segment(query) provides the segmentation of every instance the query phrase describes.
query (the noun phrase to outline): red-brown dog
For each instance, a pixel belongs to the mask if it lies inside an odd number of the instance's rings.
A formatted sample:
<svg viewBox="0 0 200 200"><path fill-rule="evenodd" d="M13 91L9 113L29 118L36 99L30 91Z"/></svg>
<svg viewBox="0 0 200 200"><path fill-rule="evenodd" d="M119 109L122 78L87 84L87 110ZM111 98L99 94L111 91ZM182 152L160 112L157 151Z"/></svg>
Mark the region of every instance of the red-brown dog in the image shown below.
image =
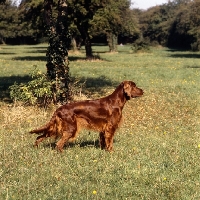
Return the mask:
<svg viewBox="0 0 200 200"><path fill-rule="evenodd" d="M109 151L111 151L113 147L113 140L114 134L116 130L119 126L122 116L122 110L127 100L130 100L131 98L138 97L143 95L143 90L137 87L135 83L131 81L125 81L121 83L111 95L95 100L88 100L67 104L60 107L56 110L51 119L49 123L38 129L33 130L29 133L44 133L40 136L38 136L35 142L35 146L36 146L47 137L51 137L52 136L60 138L56 145L58 150L62 151L63 147L66 142L75 140L77 136L79 131L83 128L87 129L91 129L99 132L100 138L100 147Z"/></svg>

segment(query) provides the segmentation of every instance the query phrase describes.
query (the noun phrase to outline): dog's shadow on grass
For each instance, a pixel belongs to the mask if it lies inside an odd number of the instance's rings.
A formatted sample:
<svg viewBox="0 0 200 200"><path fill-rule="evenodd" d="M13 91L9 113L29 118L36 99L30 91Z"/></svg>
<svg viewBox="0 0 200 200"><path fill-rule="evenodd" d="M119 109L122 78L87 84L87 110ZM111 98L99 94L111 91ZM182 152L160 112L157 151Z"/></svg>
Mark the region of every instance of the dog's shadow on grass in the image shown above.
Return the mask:
<svg viewBox="0 0 200 200"><path fill-rule="evenodd" d="M93 148L100 149L99 141L98 139L96 140L91 141L93 140L83 141L78 142L78 141L73 143L69 143L64 146L64 149L79 147L82 148Z"/></svg>
<svg viewBox="0 0 200 200"><path fill-rule="evenodd" d="M101 149L100 144L100 143L99 139L95 139L97 140L80 141L77 141L70 143L65 144L63 148L63 149L67 150L69 148L77 148L75 147L82 148L92 148ZM56 150L56 142L49 142L51 143L47 143L41 144L43 147L49 149L47 148L54 150ZM114 144L115 142L115 138L113 142Z"/></svg>
<svg viewBox="0 0 200 200"><path fill-rule="evenodd" d="M92 140L77 142L69 143L64 145L63 149L74 148L78 146L78 147L83 148L89 147L94 148L100 149L99 140L98 138L97 140L93 140L92 142ZM43 144L43 147L46 148L56 149L56 142L50 142L52 143L47 143Z"/></svg>

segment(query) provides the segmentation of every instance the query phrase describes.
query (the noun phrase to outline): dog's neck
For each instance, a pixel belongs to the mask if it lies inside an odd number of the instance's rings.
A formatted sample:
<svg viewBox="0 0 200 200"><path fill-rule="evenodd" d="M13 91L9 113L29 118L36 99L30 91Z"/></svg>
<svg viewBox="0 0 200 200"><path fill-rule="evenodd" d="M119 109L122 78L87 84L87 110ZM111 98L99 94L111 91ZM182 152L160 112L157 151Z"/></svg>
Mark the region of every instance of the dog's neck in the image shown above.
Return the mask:
<svg viewBox="0 0 200 200"><path fill-rule="evenodd" d="M108 98L112 101L113 105L118 106L122 108L123 108L123 107L125 104L127 100L129 100L124 92L124 88L123 84L120 84L111 95L108 96Z"/></svg>

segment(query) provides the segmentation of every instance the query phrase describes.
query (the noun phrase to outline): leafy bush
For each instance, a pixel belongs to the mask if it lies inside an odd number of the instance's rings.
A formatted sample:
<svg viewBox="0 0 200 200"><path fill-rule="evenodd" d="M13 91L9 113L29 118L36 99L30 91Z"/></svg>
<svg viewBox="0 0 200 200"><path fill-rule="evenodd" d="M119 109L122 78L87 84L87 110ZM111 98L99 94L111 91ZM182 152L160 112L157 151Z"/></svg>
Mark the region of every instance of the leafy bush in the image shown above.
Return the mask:
<svg viewBox="0 0 200 200"><path fill-rule="evenodd" d="M150 45L148 41L141 39L139 39L135 41L132 45L131 49L132 49L134 53L141 52L149 52L150 50Z"/></svg>
<svg viewBox="0 0 200 200"><path fill-rule="evenodd" d="M197 41L191 44L191 50L194 51L200 51L200 40L197 40Z"/></svg>
<svg viewBox="0 0 200 200"><path fill-rule="evenodd" d="M32 80L27 83L19 83L21 84L15 83L13 85L9 87L10 91L10 95L11 99L15 102L19 101L29 105L42 104L44 107L50 100L51 102L53 98L52 86L54 83L48 79L47 75L38 70L36 66L35 67L35 68L31 74L31 76Z"/></svg>

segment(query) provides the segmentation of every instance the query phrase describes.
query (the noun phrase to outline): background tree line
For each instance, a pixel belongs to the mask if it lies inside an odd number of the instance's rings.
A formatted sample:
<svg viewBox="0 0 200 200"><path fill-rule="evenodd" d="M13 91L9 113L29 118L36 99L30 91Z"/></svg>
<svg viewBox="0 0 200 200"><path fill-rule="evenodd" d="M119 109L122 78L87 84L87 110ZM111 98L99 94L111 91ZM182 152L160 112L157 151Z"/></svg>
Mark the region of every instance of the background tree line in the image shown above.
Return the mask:
<svg viewBox="0 0 200 200"><path fill-rule="evenodd" d="M165 46L179 48L186 48L198 51L200 50L200 41L199 37L200 31L200 17L198 13L200 13L200 0L174 0L160 6L153 7L147 10L130 9L131 2L128 0L107 0L102 1L98 0L91 0L87 1L81 0L67 0L68 8L68 21L70 22L69 29L71 36L73 47L75 49L80 47L81 43L85 45L87 58L88 57L92 56L91 42L107 42L109 46L110 51L117 51L117 44L120 43L133 42L138 39L147 41L153 44L159 44ZM39 43L45 41L46 33L45 34L44 9L44 0L22 0L19 6L18 6L10 0L3 0L0 5L0 43L15 44L21 44L25 43L30 44ZM56 5L57 1L54 0L53 8L56 14L57 5Z"/></svg>
<svg viewBox="0 0 200 200"><path fill-rule="evenodd" d="M81 42L85 43L86 55L89 58L92 54L91 45L92 39L97 38L109 42L110 51L116 51L117 39L118 35L126 35L130 37L139 35L139 31L137 19L135 13L130 10L130 0L120 0L116 1L112 0L103 1L97 0L91 0L87 1L81 0L67 0L68 12L67 18L70 23L69 30L74 46L74 48L79 47ZM22 0L18 7L10 0L6 0L5 3L0 5L2 11L0 15L0 26L2 31L0 31L0 39L1 43L15 44L28 43L40 43L46 36L44 18L44 0ZM57 15L57 1L53 1L54 3L53 7L55 16Z"/></svg>
<svg viewBox="0 0 200 200"><path fill-rule="evenodd" d="M147 39L152 43L157 43L166 46L176 48L184 48L191 49L195 51L200 51L200 15L197 13L200 13L200 0L173 0L175 1L170 1L166 4L159 6L154 7L144 12L138 11L138 15L141 32L143 37Z"/></svg>

